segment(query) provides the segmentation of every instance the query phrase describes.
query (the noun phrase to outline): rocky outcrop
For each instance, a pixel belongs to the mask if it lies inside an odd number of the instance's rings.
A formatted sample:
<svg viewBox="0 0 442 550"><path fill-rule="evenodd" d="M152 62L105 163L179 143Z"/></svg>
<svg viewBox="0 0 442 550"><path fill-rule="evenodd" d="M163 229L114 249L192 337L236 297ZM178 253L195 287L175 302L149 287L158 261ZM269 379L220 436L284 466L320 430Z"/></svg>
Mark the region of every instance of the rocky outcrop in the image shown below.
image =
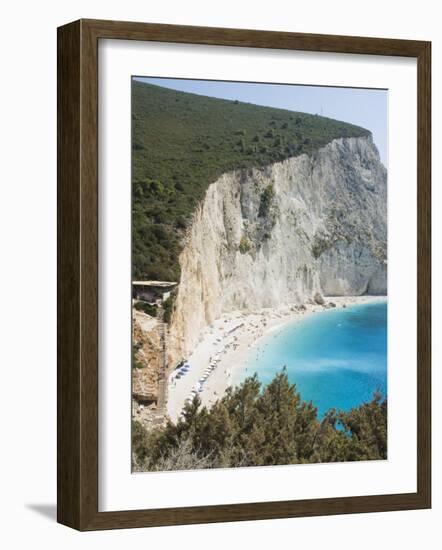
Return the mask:
<svg viewBox="0 0 442 550"><path fill-rule="evenodd" d="M143 313L134 311L133 316L133 337L132 341L134 357L132 372L132 395L137 401L157 403L158 399L159 380L162 357L161 337L159 331L159 325L156 320Z"/></svg>
<svg viewBox="0 0 442 550"><path fill-rule="evenodd" d="M181 276L169 337L169 361L174 362L191 351L205 328L224 312L236 310L248 311L285 304L299 304L326 295L387 294L387 175L371 137L335 139L311 156L302 155L259 169L241 170L226 174L209 186L204 200L195 213L185 246L180 256Z"/></svg>

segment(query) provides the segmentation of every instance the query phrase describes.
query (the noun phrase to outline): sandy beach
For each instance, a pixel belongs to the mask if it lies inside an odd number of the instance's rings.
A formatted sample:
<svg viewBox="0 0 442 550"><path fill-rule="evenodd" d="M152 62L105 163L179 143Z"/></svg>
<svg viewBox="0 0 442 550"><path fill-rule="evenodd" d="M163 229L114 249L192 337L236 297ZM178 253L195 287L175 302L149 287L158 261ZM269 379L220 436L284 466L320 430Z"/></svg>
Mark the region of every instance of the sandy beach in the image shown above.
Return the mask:
<svg viewBox="0 0 442 550"><path fill-rule="evenodd" d="M349 297L325 297L325 305L309 304L302 306L286 306L275 309L264 309L251 313L235 312L224 315L205 331L199 343L187 360L186 372L177 378L178 369L171 373L168 383L167 413L173 422L179 418L187 399L191 399L194 394L198 393L203 405L209 407L222 396L228 387L233 384L236 377L242 369L254 346L266 335L296 320L301 320L307 315L317 314L330 308L331 302L338 308L381 300L385 300L386 296L371 296Z"/></svg>

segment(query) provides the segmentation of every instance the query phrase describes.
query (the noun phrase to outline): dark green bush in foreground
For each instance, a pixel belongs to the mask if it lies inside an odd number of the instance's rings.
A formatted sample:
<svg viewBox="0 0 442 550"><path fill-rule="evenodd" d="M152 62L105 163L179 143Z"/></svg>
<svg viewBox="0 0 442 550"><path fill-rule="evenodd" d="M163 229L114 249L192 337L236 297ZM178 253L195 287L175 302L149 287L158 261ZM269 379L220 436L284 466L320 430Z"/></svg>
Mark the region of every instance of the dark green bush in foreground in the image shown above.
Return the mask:
<svg viewBox="0 0 442 550"><path fill-rule="evenodd" d="M185 409L184 418L175 425L171 421L164 427L148 432L137 422L133 422L133 463L136 470L170 470L291 464L387 459L387 401L382 399L380 394L376 393L371 401L347 412L328 411L321 422L317 418L317 410L312 404L302 401L295 385L290 385L285 370L276 376L271 383L263 389L256 375L247 379L238 387L228 389L226 394L209 410L201 406L197 396Z"/></svg>

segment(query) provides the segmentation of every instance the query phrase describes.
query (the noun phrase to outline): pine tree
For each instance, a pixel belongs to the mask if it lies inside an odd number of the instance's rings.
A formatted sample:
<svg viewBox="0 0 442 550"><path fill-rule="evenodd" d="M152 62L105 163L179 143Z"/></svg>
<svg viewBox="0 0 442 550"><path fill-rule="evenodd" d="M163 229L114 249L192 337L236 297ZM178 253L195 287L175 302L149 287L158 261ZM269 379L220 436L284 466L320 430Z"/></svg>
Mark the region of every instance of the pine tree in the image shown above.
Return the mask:
<svg viewBox="0 0 442 550"><path fill-rule="evenodd" d="M147 432L138 421L133 423L133 465L136 470L148 470L254 466L304 463L383 459L387 458L387 401L377 392L371 401L347 412L340 412L330 408L319 423L316 409L313 404L303 401L295 385L290 384L285 367L266 387L262 387L256 374L243 382L240 386L228 389L225 395L213 405L210 410L202 406L198 396L185 406L182 418L175 424L169 420L165 426Z"/></svg>

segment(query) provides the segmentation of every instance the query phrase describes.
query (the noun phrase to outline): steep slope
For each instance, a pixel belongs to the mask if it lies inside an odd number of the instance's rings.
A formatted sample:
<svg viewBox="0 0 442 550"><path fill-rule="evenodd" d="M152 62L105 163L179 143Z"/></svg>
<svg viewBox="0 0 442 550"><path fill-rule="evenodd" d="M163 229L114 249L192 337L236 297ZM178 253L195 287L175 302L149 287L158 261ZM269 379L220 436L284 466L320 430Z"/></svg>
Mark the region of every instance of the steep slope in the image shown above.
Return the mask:
<svg viewBox="0 0 442 550"><path fill-rule="evenodd" d="M221 313L236 310L255 310L259 308L301 303L313 299L316 293L335 295L387 294L387 174L370 136L355 138L336 139L318 150L260 168L244 169L226 173L208 187L205 198L197 209L183 250L180 256L181 276L170 333L170 359L172 363L192 350L205 327L213 322Z"/></svg>
<svg viewBox="0 0 442 550"><path fill-rule="evenodd" d="M134 80L132 84L133 177L133 279L152 279L180 281L180 265L178 259L184 244L183 238L192 221L195 210L204 197L209 186L224 174L235 170L261 168L303 154L310 155L336 138L369 136L369 132L362 128L324 117L184 93Z"/></svg>

